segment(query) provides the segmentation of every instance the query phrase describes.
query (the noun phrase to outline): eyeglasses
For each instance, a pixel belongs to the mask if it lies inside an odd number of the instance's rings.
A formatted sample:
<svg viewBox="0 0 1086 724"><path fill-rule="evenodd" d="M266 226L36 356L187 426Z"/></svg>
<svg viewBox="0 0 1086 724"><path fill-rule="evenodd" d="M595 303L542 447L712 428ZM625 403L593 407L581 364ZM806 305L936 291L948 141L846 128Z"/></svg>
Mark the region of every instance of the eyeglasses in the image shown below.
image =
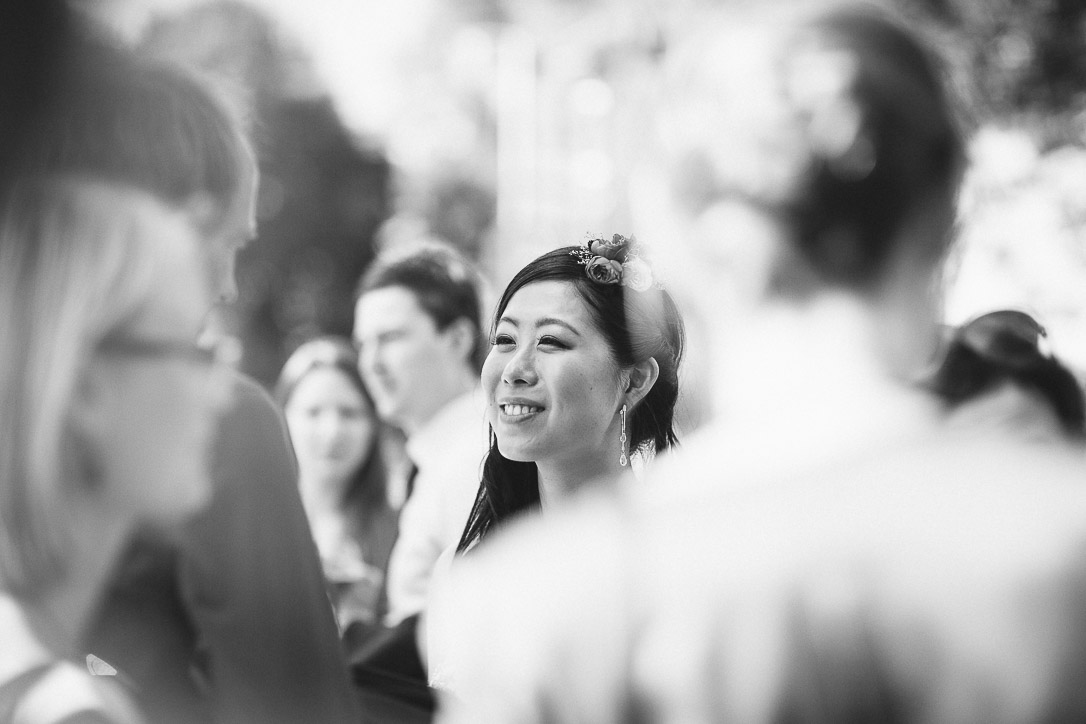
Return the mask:
<svg viewBox="0 0 1086 724"><path fill-rule="evenodd" d="M215 349L202 347L193 342L162 339L152 339L128 336L115 335L105 338L98 346L98 351L108 355L145 359L164 358L178 359L209 368L218 362L218 355Z"/></svg>

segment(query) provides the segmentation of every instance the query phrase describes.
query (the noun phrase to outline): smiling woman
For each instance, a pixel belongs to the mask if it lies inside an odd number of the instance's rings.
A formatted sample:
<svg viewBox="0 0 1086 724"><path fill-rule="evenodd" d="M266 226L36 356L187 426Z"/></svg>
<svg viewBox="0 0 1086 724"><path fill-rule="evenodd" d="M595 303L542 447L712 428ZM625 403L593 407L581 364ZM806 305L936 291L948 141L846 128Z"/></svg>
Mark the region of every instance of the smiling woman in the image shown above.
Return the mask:
<svg viewBox="0 0 1086 724"><path fill-rule="evenodd" d="M628 402L639 400L655 380L654 362L647 362L638 372L638 386L624 390L623 376L605 338L597 333L588 308L568 281L543 281L527 286L511 299L497 326L494 344L481 373L488 402L488 415L500 453L507 459L535 463L545 468L553 484L575 487L580 479L606 473L622 453L613 454L620 434L611 429L620 424L618 412ZM540 496L559 492L552 488L541 488Z"/></svg>
<svg viewBox="0 0 1086 724"><path fill-rule="evenodd" d="M538 257L515 275L500 298L492 328L492 346L481 373L492 437L477 498L457 551L465 552L481 541L494 527L521 512L547 506L593 482L627 474L630 455L646 460L677 442L672 422L678 391L678 368L684 347L684 325L672 297L655 282L636 241L615 234L611 240L593 239L584 245L560 248Z"/></svg>

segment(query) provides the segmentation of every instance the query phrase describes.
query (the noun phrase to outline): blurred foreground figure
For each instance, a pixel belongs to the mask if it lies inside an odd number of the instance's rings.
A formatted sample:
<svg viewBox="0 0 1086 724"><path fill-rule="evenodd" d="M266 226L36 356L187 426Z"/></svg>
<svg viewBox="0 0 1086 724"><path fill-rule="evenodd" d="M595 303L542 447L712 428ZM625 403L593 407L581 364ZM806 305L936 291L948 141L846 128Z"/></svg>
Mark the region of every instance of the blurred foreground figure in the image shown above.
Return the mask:
<svg viewBox="0 0 1086 724"><path fill-rule="evenodd" d="M679 48L669 87L677 92L669 118L679 212L676 239L691 242L684 269L713 323L717 421L656 467L644 488L497 534L456 572L448 597L462 618L454 645L460 698L444 701L445 722L976 722L1079 721L1085 716L1086 504L1082 457L996 435L959 437L943 426L937 400L911 383L933 353L937 336L938 282L949 237L963 153L936 67L915 36L888 16L868 6L846 6L792 23L779 11L764 24L729 16Z"/></svg>
<svg viewBox="0 0 1086 724"><path fill-rule="evenodd" d="M1079 382L1071 371L1047 349L1047 333L1043 326L1027 313L1016 310L1000 310L981 315L953 331L940 364L932 378L931 387L947 404L951 425L985 431L999 426L1030 439L1056 441L1067 438L1081 443L1086 433L1086 402Z"/></svg>
<svg viewBox="0 0 1086 724"><path fill-rule="evenodd" d="M133 722L141 719L112 680L90 677L80 654L81 635L127 537L140 521L175 522L207 501L210 491L206 460L214 417L225 396L225 377L209 353L194 344L208 298L195 238L186 218L140 193L85 182L25 180L14 185L0 207L0 333L5 341L0 354L0 667L0 722Z"/></svg>
<svg viewBox="0 0 1086 724"><path fill-rule="evenodd" d="M270 5L242 0L204 0L176 5L154 16L139 43L142 51L204 72L243 91L253 118L252 133L261 179L259 203L260 241L239 254L239 279L243 280L238 300L224 315L226 325L240 336L244 352L240 368L270 388L293 347L319 332L349 335L352 328L354 292L357 280L374 258L377 231L388 215L391 203L390 166L382 153L351 131L343 121L304 44L276 23Z"/></svg>
<svg viewBox="0 0 1086 724"><path fill-rule="evenodd" d="M357 712L317 556L297 490L295 465L282 418L270 396L251 379L231 374L229 399L216 424L212 457L212 499L205 510L178 526L146 525L135 536L88 631L84 649L117 668L134 689L152 721L355 721ZM216 301L235 297L234 256L254 235L253 205L257 179L251 151L238 121L208 88L176 68L140 60L122 52L87 44L64 77L64 91L21 151L26 169L103 179L143 189L181 213L198 235L201 269L213 295L190 311L204 319Z"/></svg>

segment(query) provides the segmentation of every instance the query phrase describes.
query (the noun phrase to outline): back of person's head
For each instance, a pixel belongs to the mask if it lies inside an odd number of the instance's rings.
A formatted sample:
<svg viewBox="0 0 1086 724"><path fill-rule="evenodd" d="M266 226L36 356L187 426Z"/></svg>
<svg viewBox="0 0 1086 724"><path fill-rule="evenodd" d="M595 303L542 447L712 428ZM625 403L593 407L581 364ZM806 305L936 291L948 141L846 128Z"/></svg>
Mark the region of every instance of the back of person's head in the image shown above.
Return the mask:
<svg viewBox="0 0 1086 724"><path fill-rule="evenodd" d="M481 326L481 281L477 272L465 258L451 246L436 242L427 242L404 249L391 250L378 256L360 280L356 297L360 298L369 292L390 287L401 287L411 292L419 306L433 321L437 330L442 331L455 321L466 320L471 324L475 338L469 358L465 361L477 373L486 354L486 343Z"/></svg>
<svg viewBox="0 0 1086 724"><path fill-rule="evenodd" d="M1086 436L1086 403L1081 385L1075 376L1047 347L1047 331L1032 315L1018 310L998 310L981 315L953 330L943 357L930 382L931 387L952 411L960 410L981 400L1006 385L1040 400L1066 434L1076 437Z"/></svg>
<svg viewBox="0 0 1086 724"><path fill-rule="evenodd" d="M918 36L887 12L874 6L853 4L789 18L779 6L747 22L708 24L688 49L678 51L674 84L678 95L671 121L678 198L695 215L718 203L737 200L767 212L818 285L864 291L878 286L905 243L913 245L908 254L939 262L948 242L963 158L962 140L940 77L940 66ZM933 220L923 234L903 234L909 226L931 216ZM777 285L782 293L804 292L794 276Z"/></svg>
<svg viewBox="0 0 1086 724"><path fill-rule="evenodd" d="M0 339L0 490L0 587L18 597L33 597L68 575L67 565L73 546L88 545L86 540L73 540L73 518L80 514L71 501L108 486L96 449L87 439L101 433L76 417L73 407L93 355L105 341L138 318L154 292L161 263L153 254L167 234L182 234L180 243L191 253L191 230L178 214L169 229L162 225L166 209L145 194L81 181L26 181L14 185L0 203ZM184 471L173 471L172 484L181 496ZM194 314L192 335L200 317ZM107 540L112 531L101 531Z"/></svg>
<svg viewBox="0 0 1086 724"><path fill-rule="evenodd" d="M72 173L141 188L174 206L193 205L206 237L240 204L247 204L255 174L255 160L239 113L209 82L177 66L141 57L92 39L82 39L71 51L73 61L62 77L61 92L25 148L22 162L30 173Z"/></svg>

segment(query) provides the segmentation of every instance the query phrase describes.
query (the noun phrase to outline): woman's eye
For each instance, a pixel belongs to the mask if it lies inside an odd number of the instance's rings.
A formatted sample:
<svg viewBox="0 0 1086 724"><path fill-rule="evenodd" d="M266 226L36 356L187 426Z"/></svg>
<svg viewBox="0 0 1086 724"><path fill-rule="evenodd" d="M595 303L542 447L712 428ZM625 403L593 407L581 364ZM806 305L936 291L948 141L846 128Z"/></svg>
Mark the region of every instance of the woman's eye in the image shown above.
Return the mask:
<svg viewBox="0 0 1086 724"><path fill-rule="evenodd" d="M544 335L539 338L538 342L540 345L556 347L564 349L569 347L566 344L556 337L549 335Z"/></svg>
<svg viewBox="0 0 1086 724"><path fill-rule="evenodd" d="M499 334L494 337L491 345L498 346L512 345L514 341L510 335L506 334Z"/></svg>

